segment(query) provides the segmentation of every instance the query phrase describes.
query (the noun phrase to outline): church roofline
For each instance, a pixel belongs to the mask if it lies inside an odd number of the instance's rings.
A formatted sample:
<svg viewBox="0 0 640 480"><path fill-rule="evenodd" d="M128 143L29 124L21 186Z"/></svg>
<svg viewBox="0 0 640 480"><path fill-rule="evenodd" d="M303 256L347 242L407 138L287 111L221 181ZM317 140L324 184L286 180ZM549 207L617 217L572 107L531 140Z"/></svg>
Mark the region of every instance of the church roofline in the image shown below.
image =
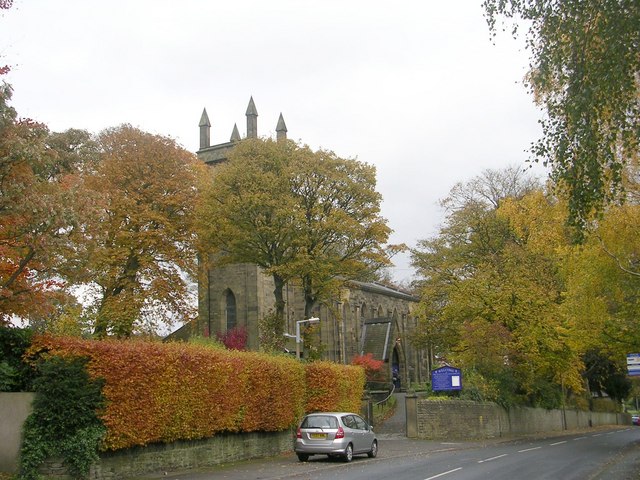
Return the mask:
<svg viewBox="0 0 640 480"><path fill-rule="evenodd" d="M196 153L212 151L228 148L234 145L235 142L230 141L228 142L227 142L211 146L198 150Z"/></svg>
<svg viewBox="0 0 640 480"><path fill-rule="evenodd" d="M378 283L362 282L353 280L348 283L352 284L357 288L366 291L374 293L378 293L403 299L408 301L417 302L419 301L419 298L409 293L387 286Z"/></svg>

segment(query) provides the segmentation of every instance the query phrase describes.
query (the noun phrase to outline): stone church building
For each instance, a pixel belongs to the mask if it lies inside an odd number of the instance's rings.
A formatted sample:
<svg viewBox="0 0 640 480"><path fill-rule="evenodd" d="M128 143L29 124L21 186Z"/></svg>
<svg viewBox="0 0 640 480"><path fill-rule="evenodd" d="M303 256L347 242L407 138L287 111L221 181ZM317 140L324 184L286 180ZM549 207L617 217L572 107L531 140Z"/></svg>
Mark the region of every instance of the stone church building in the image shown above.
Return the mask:
<svg viewBox="0 0 640 480"><path fill-rule="evenodd" d="M428 379L429 373L424 352L413 347L410 340L418 324L413 312L418 299L406 292L377 283L348 282L338 298L318 306L312 315L320 320L314 327L315 343L321 344L322 359L349 364L354 356L369 353L375 358L385 362L385 375L388 380L396 379L396 386L406 387L410 384ZM259 348L258 320L274 311L273 279L257 266L249 264L237 264L209 269L202 273L199 288L199 317L196 325L186 326L173 334L174 338L183 338L194 333L207 336L226 332L236 327L244 327L248 334L247 346L251 351ZM205 108L200 119L200 147L197 154L200 159L212 167L226 160L228 152L242 139L235 124L229 142L215 145L210 144L211 124ZM285 286L286 314L286 333L295 336L296 322L304 319L304 300L301 287L295 284ZM257 110L251 97L246 113L246 138L258 138ZM278 142L286 140L288 131L281 113L276 128ZM287 346L293 353L296 348L295 339L289 339Z"/></svg>

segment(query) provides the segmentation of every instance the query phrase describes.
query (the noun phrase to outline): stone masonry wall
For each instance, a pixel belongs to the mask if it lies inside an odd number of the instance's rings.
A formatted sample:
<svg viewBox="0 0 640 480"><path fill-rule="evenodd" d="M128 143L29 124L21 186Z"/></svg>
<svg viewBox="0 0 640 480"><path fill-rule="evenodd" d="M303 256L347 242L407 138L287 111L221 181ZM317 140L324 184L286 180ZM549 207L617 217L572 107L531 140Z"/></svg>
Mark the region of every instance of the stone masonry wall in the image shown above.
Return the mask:
<svg viewBox="0 0 640 480"><path fill-rule="evenodd" d="M499 437L503 427L502 424L509 421L494 405L490 403L430 401L418 401L417 403L417 437L422 438L439 438L454 439Z"/></svg>
<svg viewBox="0 0 640 480"><path fill-rule="evenodd" d="M494 403L479 403L468 401L434 401L412 396L406 396L407 422L407 435L413 438L436 439L460 439L464 440L554 432L579 428L587 428L602 425L624 425L631 424L630 415L621 413L589 412L570 410L551 410L520 407L507 410Z"/></svg>
<svg viewBox="0 0 640 480"><path fill-rule="evenodd" d="M34 393L6 392L0 392L0 472L6 472L13 473L17 472L18 466L18 459L21 441L23 423L31 412L31 407L34 396Z"/></svg>
<svg viewBox="0 0 640 480"><path fill-rule="evenodd" d="M195 441L181 441L168 444L157 444L101 454L99 463L92 466L88 480L117 480L174 471L180 471L213 466L231 462L273 456L292 451L292 433L287 431L275 433L251 433L223 434L207 439ZM51 459L44 464L40 472L49 479L58 480L70 480L60 459Z"/></svg>

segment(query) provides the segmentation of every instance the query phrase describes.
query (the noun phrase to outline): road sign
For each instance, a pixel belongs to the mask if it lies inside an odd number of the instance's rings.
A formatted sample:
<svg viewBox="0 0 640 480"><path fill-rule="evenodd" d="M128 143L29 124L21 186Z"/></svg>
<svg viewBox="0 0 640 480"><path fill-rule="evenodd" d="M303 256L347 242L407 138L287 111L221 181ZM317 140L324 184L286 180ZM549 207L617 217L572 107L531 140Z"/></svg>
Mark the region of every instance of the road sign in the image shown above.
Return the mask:
<svg viewBox="0 0 640 480"><path fill-rule="evenodd" d="M632 353L627 355L627 367L629 376L640 376L640 353Z"/></svg>
<svg viewBox="0 0 640 480"><path fill-rule="evenodd" d="M432 390L435 391L462 390L462 377L461 370L457 368L445 366L434 370L431 373Z"/></svg>

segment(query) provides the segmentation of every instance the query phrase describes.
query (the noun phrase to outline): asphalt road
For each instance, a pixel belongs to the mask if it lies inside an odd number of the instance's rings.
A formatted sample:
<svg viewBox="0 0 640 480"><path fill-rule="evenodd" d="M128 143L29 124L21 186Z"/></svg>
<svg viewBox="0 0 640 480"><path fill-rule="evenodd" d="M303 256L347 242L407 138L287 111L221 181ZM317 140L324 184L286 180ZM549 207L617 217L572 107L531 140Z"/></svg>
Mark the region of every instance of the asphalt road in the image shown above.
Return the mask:
<svg viewBox="0 0 640 480"><path fill-rule="evenodd" d="M392 479L397 480L475 480L482 479L503 480L523 479L584 480L640 480L640 427L624 427L620 426L572 432L567 434L524 439L450 443L406 439L403 435L381 435L379 456L371 460L365 456L357 457L349 464L322 456L314 457L308 462L299 462L294 454L219 466L203 470L161 475L166 480L211 480L215 479L242 480L312 479L317 480L339 479L358 480Z"/></svg>

